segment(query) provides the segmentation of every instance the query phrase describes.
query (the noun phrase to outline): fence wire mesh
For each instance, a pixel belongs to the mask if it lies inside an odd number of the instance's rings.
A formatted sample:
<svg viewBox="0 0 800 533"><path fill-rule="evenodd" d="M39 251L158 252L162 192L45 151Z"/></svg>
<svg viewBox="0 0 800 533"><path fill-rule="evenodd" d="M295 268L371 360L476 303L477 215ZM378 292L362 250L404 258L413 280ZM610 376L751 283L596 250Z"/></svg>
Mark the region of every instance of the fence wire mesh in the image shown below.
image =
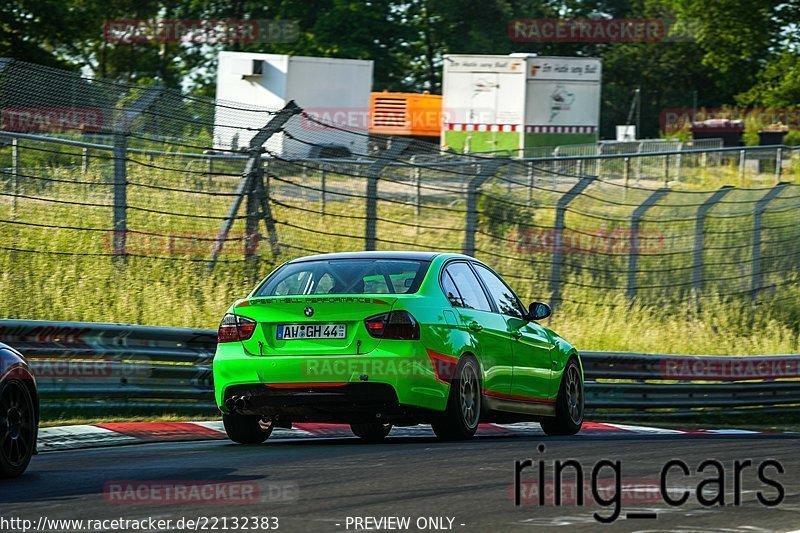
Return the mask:
<svg viewBox="0 0 800 533"><path fill-rule="evenodd" d="M52 69L7 60L0 62L0 105L5 119L0 134L0 290L6 315L68 320L96 320L98 308L105 317L139 323L158 322L163 307L178 306L184 325L208 325L232 299L246 294L254 281L285 260L306 254L371 249L418 249L468 253L495 267L525 298L586 305L672 305L705 300L719 306L796 299L800 248L800 189L796 162L789 147L726 150L702 144L651 148L639 142L635 152L606 147L570 156L546 154L530 159L440 152L439 146L415 140L378 137L312 116L300 108L269 110L252 105L195 98L157 87L139 87L86 78ZM759 186L717 188L719 175L730 178ZM712 190L697 190L709 181L716 184Z"/></svg>

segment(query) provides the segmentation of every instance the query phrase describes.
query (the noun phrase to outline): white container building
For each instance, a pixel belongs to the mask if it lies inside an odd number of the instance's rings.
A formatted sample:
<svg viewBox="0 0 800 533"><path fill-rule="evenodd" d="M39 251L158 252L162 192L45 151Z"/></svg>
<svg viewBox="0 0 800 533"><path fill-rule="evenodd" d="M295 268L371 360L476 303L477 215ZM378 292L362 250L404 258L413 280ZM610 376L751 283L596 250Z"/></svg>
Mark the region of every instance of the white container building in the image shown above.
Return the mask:
<svg viewBox="0 0 800 533"><path fill-rule="evenodd" d="M346 128L367 131L369 107L373 70L373 61L331 58L322 58L256 53L232 52L220 52L217 79L217 105L213 140L217 148L234 149L247 146L251 138L272 116L264 111L276 111L293 100L310 114L319 117L322 122L341 124ZM355 154L367 154L367 136L345 134L315 124L298 117L290 121L287 130L291 135L306 142L296 141L282 135L274 136L266 145L267 149L286 157L306 157L311 147L307 143L344 145Z"/></svg>
<svg viewBox="0 0 800 533"><path fill-rule="evenodd" d="M596 142L599 128L601 84L601 61L595 58L573 57L544 57L531 54L513 54L506 56L444 55L442 146L461 152L507 151L515 154L525 148Z"/></svg>

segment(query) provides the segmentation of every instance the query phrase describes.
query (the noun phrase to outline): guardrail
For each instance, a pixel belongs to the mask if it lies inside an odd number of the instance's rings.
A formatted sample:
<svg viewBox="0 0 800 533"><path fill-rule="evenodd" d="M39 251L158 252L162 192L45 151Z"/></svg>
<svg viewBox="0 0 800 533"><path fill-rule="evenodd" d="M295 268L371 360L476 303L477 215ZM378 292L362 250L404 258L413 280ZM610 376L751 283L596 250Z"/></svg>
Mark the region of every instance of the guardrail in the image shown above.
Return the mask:
<svg viewBox="0 0 800 533"><path fill-rule="evenodd" d="M56 411L93 410L100 412L127 410L213 411L211 365L216 344L216 331L96 323L0 320L0 340L16 348L26 356L35 373L43 409Z"/></svg>
<svg viewBox="0 0 800 533"><path fill-rule="evenodd" d="M0 340L20 350L28 359L36 374L43 409L56 412L89 411L105 414L122 410L214 413L211 365L216 343L216 331L206 330L94 323L0 320ZM788 410L800 411L800 355L738 356L701 356L587 351L582 353L586 382L587 407L589 411L606 414L623 414L627 416L704 414L712 411L732 414L757 411Z"/></svg>
<svg viewBox="0 0 800 533"><path fill-rule="evenodd" d="M587 351L581 353L586 382L586 401L593 411L646 415L674 415L703 414L713 411L722 411L727 414L737 414L759 410L800 410L800 355L726 356L706 356L667 354L647 354Z"/></svg>

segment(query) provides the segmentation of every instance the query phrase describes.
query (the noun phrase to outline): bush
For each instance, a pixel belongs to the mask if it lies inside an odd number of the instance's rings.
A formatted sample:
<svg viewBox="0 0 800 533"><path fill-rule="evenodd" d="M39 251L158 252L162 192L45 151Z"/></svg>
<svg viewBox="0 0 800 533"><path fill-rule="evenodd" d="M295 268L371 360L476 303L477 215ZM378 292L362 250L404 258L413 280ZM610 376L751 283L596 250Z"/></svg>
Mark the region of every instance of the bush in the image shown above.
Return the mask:
<svg viewBox="0 0 800 533"><path fill-rule="evenodd" d="M494 236L505 238L511 230L533 225L536 205L534 200L527 206L527 196L521 197L498 184L482 189L478 202L478 225L487 232Z"/></svg>
<svg viewBox="0 0 800 533"><path fill-rule="evenodd" d="M787 134L784 139L784 145L796 146L800 145L800 130L790 130Z"/></svg>

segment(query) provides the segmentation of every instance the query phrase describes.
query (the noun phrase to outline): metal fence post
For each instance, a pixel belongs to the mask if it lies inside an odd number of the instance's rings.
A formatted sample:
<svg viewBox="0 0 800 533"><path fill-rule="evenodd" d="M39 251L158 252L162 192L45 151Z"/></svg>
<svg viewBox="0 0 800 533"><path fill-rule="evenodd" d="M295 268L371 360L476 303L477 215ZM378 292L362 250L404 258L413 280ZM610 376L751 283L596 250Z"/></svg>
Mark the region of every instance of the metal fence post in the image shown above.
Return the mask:
<svg viewBox="0 0 800 533"><path fill-rule="evenodd" d="M269 170L270 160L266 160L259 168L259 172L255 186L256 188L256 196L259 200L261 209L261 218L264 220L267 231L270 248L274 256L279 255L280 251L279 241L275 221L272 215L271 205L269 199L270 175Z"/></svg>
<svg viewBox="0 0 800 533"><path fill-rule="evenodd" d="M790 183L782 182L773 187L767 194L758 201L755 208L754 217L752 252L752 263L751 288L752 298L755 299L762 286L761 257L761 245L762 223L763 215L768 204L782 192Z"/></svg>
<svg viewBox="0 0 800 533"><path fill-rule="evenodd" d="M534 173L534 167L532 162L529 162L527 166L527 206L530 207L533 201Z"/></svg>
<svg viewBox="0 0 800 533"><path fill-rule="evenodd" d="M415 200L415 214L418 221L421 214L421 169L415 166L414 171ZM419 225L416 226L419 228Z"/></svg>
<svg viewBox="0 0 800 533"><path fill-rule="evenodd" d="M247 195L249 207L251 195L260 208L257 219L264 218L273 252L276 256L279 252L276 233L270 207L268 193L264 186L261 158L264 144L275 134L283 130L284 126L293 116L302 112L301 108L292 100L272 117L269 122L256 133L250 140L248 151L250 155L246 163L245 168L233 201L225 218L212 251L212 255L208 265L209 270L213 269L223 248L243 200Z"/></svg>
<svg viewBox="0 0 800 533"><path fill-rule="evenodd" d="M642 177L643 156L642 158L641 156L643 144L644 143L640 142L637 147L637 155L636 159L637 165L637 176L636 181L637 185L638 185Z"/></svg>
<svg viewBox="0 0 800 533"><path fill-rule="evenodd" d="M623 186L624 184L623 193L623 200L627 202L629 191L630 169L630 157L626 156L623 161L624 161L623 168Z"/></svg>
<svg viewBox="0 0 800 533"><path fill-rule="evenodd" d="M19 140L15 137L11 140L12 157L11 166L12 178L12 189L13 193L12 202L12 220L16 220L16 215L19 191Z"/></svg>
<svg viewBox="0 0 800 533"><path fill-rule="evenodd" d="M465 235L463 247L463 253L466 255L475 256L476 251L475 238L475 233L477 228L478 208L478 195L480 186L497 172L501 167L510 161L506 158L496 158L484 163L479 163L477 175L468 182L466 194L466 208Z"/></svg>
<svg viewBox="0 0 800 533"><path fill-rule="evenodd" d="M124 260L126 253L127 215L127 185L126 170L127 148L127 132L118 132L114 136L113 157L113 251L115 258Z"/></svg>
<svg viewBox="0 0 800 533"><path fill-rule="evenodd" d="M776 150L775 165L775 171L774 175L775 183L780 183L782 171L782 148L778 147Z"/></svg>
<svg viewBox="0 0 800 533"><path fill-rule="evenodd" d="M664 173L664 187L668 187L669 183L669 166L670 156L666 154L665 158Z"/></svg>
<svg viewBox="0 0 800 533"><path fill-rule="evenodd" d="M560 160L554 159L550 161L549 170L551 174L551 184L554 189L556 186L556 174L564 174L564 163ZM556 158L560 157L560 146L556 146L553 151L553 157ZM556 163L558 167L558 170L556 170Z"/></svg>
<svg viewBox="0 0 800 533"><path fill-rule="evenodd" d="M745 175L746 155L746 151L742 149L739 152L739 176L740 182L743 182Z"/></svg>
<svg viewBox="0 0 800 533"><path fill-rule="evenodd" d="M410 144L410 139L393 138L388 148L377 156L377 159L366 169L367 187L366 193L365 226L365 250L371 251L376 249L377 235L377 213L378 191L378 183L381 171L391 162L399 157L402 153Z"/></svg>
<svg viewBox="0 0 800 533"><path fill-rule="evenodd" d="M639 229L641 220L645 213L662 198L671 191L666 188L662 188L654 191L644 202L635 209L631 217L629 261L627 276L627 283L626 296L629 300L635 298L637 290L637 276L639 249Z"/></svg>
<svg viewBox="0 0 800 533"><path fill-rule="evenodd" d="M251 158L254 163L249 174L244 180L247 182L245 231L244 240L244 251L245 259L249 266L254 278L255 278L258 271L258 257L257 253L259 238L258 227L261 214L259 211L260 203L260 198L257 196L255 184L256 180L260 180L262 175L261 164L261 147L251 150Z"/></svg>
<svg viewBox="0 0 800 533"><path fill-rule="evenodd" d="M629 186L630 172L630 157L626 156L625 158L624 156L624 167L623 176L624 184L626 188Z"/></svg>
<svg viewBox="0 0 800 533"><path fill-rule="evenodd" d="M326 213L326 171L323 163L320 169L320 204L321 214L324 216Z"/></svg>
<svg viewBox="0 0 800 533"><path fill-rule="evenodd" d="M82 171L85 175L88 172L90 163L90 156L88 147L84 147L82 150L81 161L82 165Z"/></svg>
<svg viewBox="0 0 800 533"><path fill-rule="evenodd" d="M563 232L565 228L565 216L566 210L570 203L582 193L596 178L593 176L585 176L559 199L556 206L554 229L555 244L552 259L550 282L551 302L551 307L555 307L561 302L561 272L563 265Z"/></svg>
<svg viewBox="0 0 800 533"><path fill-rule="evenodd" d="M698 209L696 216L693 257L692 274L692 288L698 295L703 286L703 259L705 218L708 211L712 208L726 195L734 189L732 186L727 185L722 187L709 197Z"/></svg>
<svg viewBox="0 0 800 533"><path fill-rule="evenodd" d="M124 261L126 257L127 217L127 180L126 169L128 136L131 132L136 120L152 106L163 93L163 87L156 85L143 90L136 100L128 107L122 109L114 128L113 161L113 248L115 260Z"/></svg>

